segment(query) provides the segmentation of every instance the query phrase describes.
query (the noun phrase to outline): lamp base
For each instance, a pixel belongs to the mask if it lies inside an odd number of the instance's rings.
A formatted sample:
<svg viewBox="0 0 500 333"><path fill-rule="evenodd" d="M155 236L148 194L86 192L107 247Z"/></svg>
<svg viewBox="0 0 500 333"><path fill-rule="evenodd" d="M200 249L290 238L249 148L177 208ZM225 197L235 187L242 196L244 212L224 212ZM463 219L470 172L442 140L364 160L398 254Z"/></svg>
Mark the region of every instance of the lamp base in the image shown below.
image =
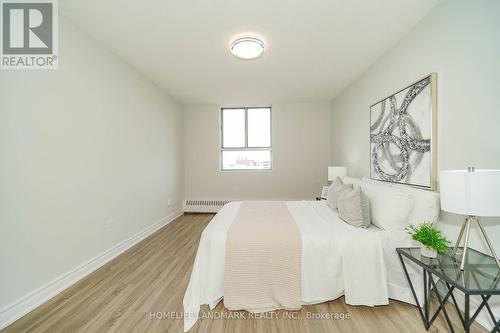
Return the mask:
<svg viewBox="0 0 500 333"><path fill-rule="evenodd" d="M468 248L468 244L471 224L474 220L478 225L490 251L496 262L498 268L500 269L500 262L493 247L489 238L486 233L484 228L480 221L479 217L473 216L468 216L464 221L463 225L462 225L460 233L455 245L453 252L454 255L457 255L459 246L463 235L465 230L465 236L462 254L461 255L462 257L460 266L460 270L464 271L464 267Z"/></svg>

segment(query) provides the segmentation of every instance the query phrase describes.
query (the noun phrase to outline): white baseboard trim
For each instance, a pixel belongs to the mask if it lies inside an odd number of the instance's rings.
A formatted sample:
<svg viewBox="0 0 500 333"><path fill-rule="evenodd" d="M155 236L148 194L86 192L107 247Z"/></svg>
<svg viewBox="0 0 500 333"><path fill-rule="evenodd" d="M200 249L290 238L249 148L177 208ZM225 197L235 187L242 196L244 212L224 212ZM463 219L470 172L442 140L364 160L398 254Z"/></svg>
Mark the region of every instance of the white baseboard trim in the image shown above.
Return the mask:
<svg viewBox="0 0 500 333"><path fill-rule="evenodd" d="M85 262L66 273L58 277L34 291L1 309L0 310L0 330L6 327L47 301L96 270L122 253L177 218L183 214L181 209L156 222L142 231Z"/></svg>

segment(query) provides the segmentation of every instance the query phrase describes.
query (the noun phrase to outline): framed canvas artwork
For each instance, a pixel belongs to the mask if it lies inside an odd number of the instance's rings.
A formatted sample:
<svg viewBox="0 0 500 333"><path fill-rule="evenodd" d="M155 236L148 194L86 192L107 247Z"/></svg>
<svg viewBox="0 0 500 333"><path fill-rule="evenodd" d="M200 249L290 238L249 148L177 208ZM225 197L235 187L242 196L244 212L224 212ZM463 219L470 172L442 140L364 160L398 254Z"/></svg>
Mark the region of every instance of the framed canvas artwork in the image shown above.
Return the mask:
<svg viewBox="0 0 500 333"><path fill-rule="evenodd" d="M375 180L404 184L434 190L436 185L436 92L437 76L435 72L428 76L408 86L388 97L370 106L370 177Z"/></svg>

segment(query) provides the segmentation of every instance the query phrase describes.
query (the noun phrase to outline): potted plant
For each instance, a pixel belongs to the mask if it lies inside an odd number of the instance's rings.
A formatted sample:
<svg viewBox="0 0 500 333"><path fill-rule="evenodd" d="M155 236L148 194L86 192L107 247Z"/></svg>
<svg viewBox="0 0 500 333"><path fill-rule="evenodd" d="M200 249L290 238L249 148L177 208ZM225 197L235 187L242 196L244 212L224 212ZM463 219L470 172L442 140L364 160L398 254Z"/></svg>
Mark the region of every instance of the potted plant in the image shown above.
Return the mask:
<svg viewBox="0 0 500 333"><path fill-rule="evenodd" d="M422 244L421 249L421 255L427 257L432 258L436 258L438 253L443 253L447 251L450 244L450 241L446 239L440 230L436 228L432 222L425 222L417 226L410 225L407 227L407 231L412 237L412 239L417 241Z"/></svg>

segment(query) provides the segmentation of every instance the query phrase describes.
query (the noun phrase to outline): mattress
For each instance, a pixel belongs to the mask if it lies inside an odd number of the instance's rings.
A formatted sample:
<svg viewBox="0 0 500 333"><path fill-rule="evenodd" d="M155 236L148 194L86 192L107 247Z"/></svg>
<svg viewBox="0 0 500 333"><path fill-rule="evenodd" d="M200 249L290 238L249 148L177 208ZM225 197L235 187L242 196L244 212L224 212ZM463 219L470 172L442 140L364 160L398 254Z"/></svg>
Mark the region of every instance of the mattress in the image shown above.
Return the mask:
<svg viewBox="0 0 500 333"><path fill-rule="evenodd" d="M406 231L385 231L374 226L364 229L353 227L340 219L335 211L328 206L325 201L290 201L286 204L300 231L302 239L302 304L314 304L333 300L343 295L347 304L368 306L385 305L392 299L415 304L396 253L396 247L415 246ZM199 309L202 304L208 304L212 310L223 297L224 267L227 232L238 212L242 202L233 202L224 206L203 231L192 270L190 281L183 300L184 310L184 331L188 332L198 319ZM410 265L409 271L418 296L422 295L421 284L418 271Z"/></svg>

